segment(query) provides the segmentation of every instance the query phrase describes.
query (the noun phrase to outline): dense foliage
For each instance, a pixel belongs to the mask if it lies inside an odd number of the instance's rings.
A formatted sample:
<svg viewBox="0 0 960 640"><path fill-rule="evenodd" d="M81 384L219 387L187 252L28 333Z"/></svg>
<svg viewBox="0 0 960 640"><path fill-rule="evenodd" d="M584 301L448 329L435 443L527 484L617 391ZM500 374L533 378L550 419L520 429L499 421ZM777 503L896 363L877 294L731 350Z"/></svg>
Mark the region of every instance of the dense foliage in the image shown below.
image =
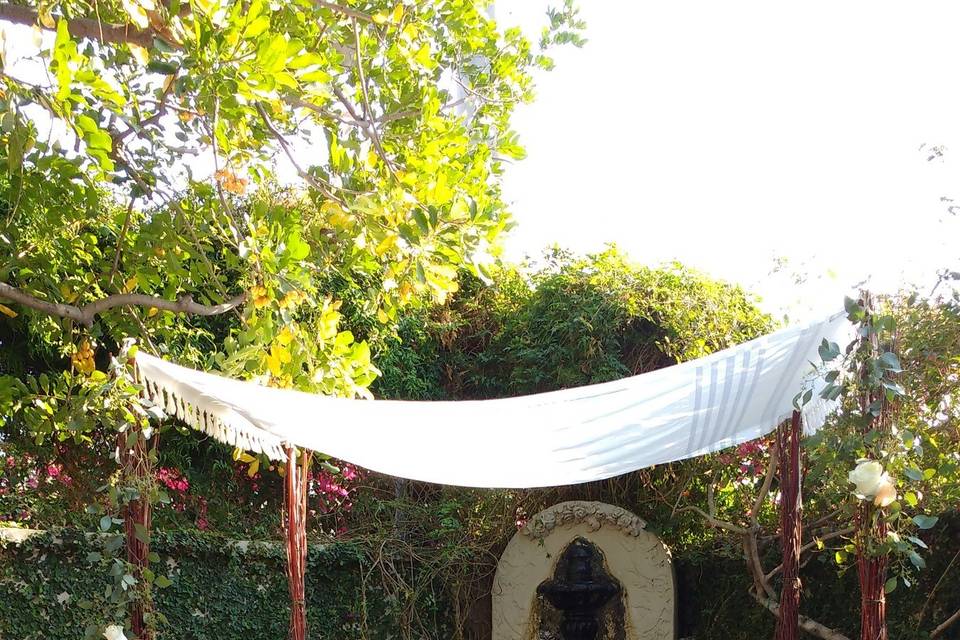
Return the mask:
<svg viewBox="0 0 960 640"><path fill-rule="evenodd" d="M471 279L447 306L406 316L401 323L400 341L377 361L384 374L373 389L388 397L436 397L474 399L513 396L607 381L693 359L756 337L772 328L772 320L760 312L744 291L675 264L656 269L632 264L613 247L597 255L577 257L558 250L547 253L537 269L506 267L495 273L493 287Z"/></svg>
<svg viewBox="0 0 960 640"><path fill-rule="evenodd" d="M277 638L285 635L289 608L284 573L284 552L281 544L229 540L220 535L199 532L169 533L156 533L153 545L170 571L172 585L158 592L157 606L171 621L166 637L188 640L207 638ZM101 541L92 540L75 530L58 530L0 549L0 636L25 640L74 640L86 624L84 606L103 589L101 574L90 570L86 556L102 549ZM369 611L365 617L359 608L365 559L361 550L354 545L342 543L328 546L316 545L309 553L308 568L316 579L311 582L307 597L316 614L315 630L320 638L355 638L364 633L383 638L398 616L372 588L368 590ZM237 613L242 602L243 616Z"/></svg>
<svg viewBox="0 0 960 640"><path fill-rule="evenodd" d="M463 274L461 289L440 307L414 309L400 317L397 337L380 343L374 354L383 375L372 385L376 395L409 398L482 398L533 392L611 379L709 353L768 331L772 325L743 292L676 265L655 269L633 265L613 249L594 256L579 257L553 252L538 268L504 267L495 271L492 286ZM484 637L490 581L499 553L518 525L542 507L563 499L598 499L624 506L642 515L671 547L683 566L738 567L743 576L716 583L726 598L741 598L752 582L743 568L741 542L709 524L752 527L775 535L777 522L776 484L754 513L755 500L770 454L771 441L763 440L707 457L650 469L600 483L535 491L477 491L393 481L344 466L338 476L317 469L310 524L313 535L338 535L375 554L365 578L402 612L401 627L411 634L436 632L431 612L439 599L452 609L452 637ZM906 448L884 448L897 455L886 466L895 475L902 505L901 544L890 543L898 589L891 594L891 622L903 637L922 633L955 609L954 541L934 518L956 504L957 411L955 403L960 346L960 320L956 306L903 298L890 303L891 318L899 325L897 375L896 423L914 435ZM280 479L267 467L251 470L251 464L218 455L219 446L188 433L169 431L159 452L158 479L173 500L155 514L160 527L206 528L240 537L273 537L279 526ZM849 634L856 629L851 607L829 607L840 599L832 585L849 582L854 540L843 524L860 502L846 478L865 446L843 418L806 443L807 475L804 488L808 540L819 540L805 555L806 595L801 609L811 615L829 611L831 624ZM37 486L31 493L0 496L6 517L45 526L86 517L51 505L67 504L79 482L100 483L111 470L78 472L73 446L54 454L21 438L8 444L32 450L33 459L18 456L5 474L7 487ZM715 609L686 581L682 590L699 630L726 620L725 610ZM340 280L346 323L362 335L378 322L351 302L356 283ZM774 535L759 536L759 554L773 567L778 551ZM916 609L925 592L932 597ZM833 359L829 344L821 353ZM758 624L766 614L757 607Z"/></svg>
<svg viewBox="0 0 960 640"><path fill-rule="evenodd" d="M31 2L0 4L0 19L20 26L8 30L18 47L0 47L0 411L6 450L17 459L3 471L5 492L33 485L53 495L87 495L89 520L102 534L126 529L127 543L112 544L99 559L112 582L91 613L90 638L112 625L157 628L165 621L149 612L153 586L164 587L170 580L147 552L151 504L162 505L160 521L186 513L195 525L208 527L212 500L187 494L191 475L164 462L160 441L176 440L162 411L142 400L129 372L135 351L120 348L125 338L184 363L267 384L349 397L365 396L377 373L370 347L392 333L399 308L422 301L441 301L457 289L457 270L482 271L510 218L499 192L503 163L524 155L509 121L516 105L532 98L532 70L550 67L547 46L581 42L575 8L548 11L539 45L494 21L486 4L460 1L335 3L306 0L272 6L258 0L198 2ZM310 472L332 512L347 504L352 470L331 465L322 457ZM265 457L235 450L216 477L229 476L238 465L254 485L271 470ZM44 504L29 497L3 515L20 520ZM342 324L347 311L366 318L361 336ZM349 305L332 294L349 292Z"/></svg>
<svg viewBox="0 0 960 640"><path fill-rule="evenodd" d="M183 531L175 534L157 533L156 544L164 563L175 565L172 586L159 592L158 605L174 622L166 636L172 640L220 639L272 640L284 634L288 603L283 577L283 551L277 544L242 543L209 533ZM26 640L73 640L85 617L76 603L102 588L102 576L90 571L84 557L94 547L75 531L61 531L35 537L26 543L0 546L0 635ZM308 582L308 598L313 611L319 612L315 624L319 634L329 640L407 638L408 612L375 581L372 550L354 542L312 546L308 565L316 580ZM675 555L679 637L742 640L770 637L774 619L758 607L741 606L751 579L742 570L742 557L708 545ZM960 547L960 524L954 516L923 535L932 547L947 552L934 558L915 589L901 593L891 603L891 637L908 640L925 638L917 623L941 619L960 606L960 572L944 572ZM856 636L855 616L858 600L855 574L849 572L838 576L831 560L822 556L805 566L802 576L806 585L803 607L833 621L850 637ZM420 626L427 629L429 638L452 638L452 606L445 592L428 590L417 601ZM235 615L238 601L248 615ZM473 622L482 630L480 619Z"/></svg>

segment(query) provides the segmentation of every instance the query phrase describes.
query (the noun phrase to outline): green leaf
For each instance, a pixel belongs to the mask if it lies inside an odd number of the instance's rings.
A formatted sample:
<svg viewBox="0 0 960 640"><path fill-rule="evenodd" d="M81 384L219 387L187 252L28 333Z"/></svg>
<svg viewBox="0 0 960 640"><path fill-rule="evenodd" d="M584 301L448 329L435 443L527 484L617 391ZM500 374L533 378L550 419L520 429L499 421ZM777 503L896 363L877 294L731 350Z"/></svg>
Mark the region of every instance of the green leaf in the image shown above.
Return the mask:
<svg viewBox="0 0 960 640"><path fill-rule="evenodd" d="M894 352L886 352L879 357L879 364L886 370L894 373L898 373L903 371L898 357Z"/></svg>
<svg viewBox="0 0 960 640"><path fill-rule="evenodd" d="M829 362L837 358L840 354L840 349L836 342L829 342L825 339L823 339L818 349L818 352L821 358L825 362Z"/></svg>
<svg viewBox="0 0 960 640"><path fill-rule="evenodd" d="M178 66L172 63L156 59L152 59L147 65L146 70L164 75L174 75L178 70Z"/></svg>
<svg viewBox="0 0 960 640"><path fill-rule="evenodd" d="M172 581L167 577L163 575L157 575L154 581L154 583L157 587L162 589L168 587L172 585Z"/></svg>
<svg viewBox="0 0 960 640"><path fill-rule="evenodd" d="M885 582L884 587L884 593L887 594L892 593L896 589L898 582L896 577L892 577Z"/></svg>
<svg viewBox="0 0 960 640"><path fill-rule="evenodd" d="M854 323L857 323L863 320L865 316L865 311L858 301L846 296L844 300L845 311L846 311L848 320Z"/></svg>
<svg viewBox="0 0 960 640"><path fill-rule="evenodd" d="M101 149L106 151L110 151L112 147L112 140L109 134L104 131L98 129L88 133L88 135L84 137L91 149Z"/></svg>
<svg viewBox="0 0 960 640"><path fill-rule="evenodd" d="M105 532L110 530L112 523L112 519L108 514L100 518L99 525L100 530Z"/></svg>
<svg viewBox="0 0 960 640"><path fill-rule="evenodd" d="M882 383L883 387L891 394L897 397L901 397L906 395L906 392L903 386L893 381L884 380Z"/></svg>
<svg viewBox="0 0 960 640"><path fill-rule="evenodd" d="M913 536L907 536L907 538L911 543L924 549L929 549L928 545L921 539L917 537Z"/></svg>
<svg viewBox="0 0 960 640"><path fill-rule="evenodd" d="M913 521L919 529L924 530L930 529L936 525L939 520L939 517L919 514L913 517Z"/></svg>
<svg viewBox="0 0 960 640"><path fill-rule="evenodd" d="M418 208L411 211L411 214L415 221L418 227L423 234L427 234L429 232L430 226L428 221L422 210Z"/></svg>
<svg viewBox="0 0 960 640"><path fill-rule="evenodd" d="M270 26L270 18L267 16L260 16L255 19L244 29L243 36L246 39L255 39L266 31Z"/></svg>
<svg viewBox="0 0 960 640"><path fill-rule="evenodd" d="M310 248L308 244L302 240L299 230L295 230L289 234L286 243L286 248L289 255L293 260L301 260L307 257L310 252Z"/></svg>

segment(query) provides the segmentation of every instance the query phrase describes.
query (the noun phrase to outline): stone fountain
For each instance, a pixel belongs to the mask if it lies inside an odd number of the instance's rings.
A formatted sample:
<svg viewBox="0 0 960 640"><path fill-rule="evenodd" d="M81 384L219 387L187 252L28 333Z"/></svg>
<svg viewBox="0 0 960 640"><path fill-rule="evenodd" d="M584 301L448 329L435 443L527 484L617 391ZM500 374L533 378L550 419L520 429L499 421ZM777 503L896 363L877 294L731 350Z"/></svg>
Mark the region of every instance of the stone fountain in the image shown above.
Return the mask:
<svg viewBox="0 0 960 640"><path fill-rule="evenodd" d="M537 593L541 595L562 614L560 629L563 640L595 640L600 627L599 612L612 598L619 596L622 590L620 584L605 573L598 559L600 555L596 548L584 538L578 537L570 543L559 559L556 576L538 585Z"/></svg>

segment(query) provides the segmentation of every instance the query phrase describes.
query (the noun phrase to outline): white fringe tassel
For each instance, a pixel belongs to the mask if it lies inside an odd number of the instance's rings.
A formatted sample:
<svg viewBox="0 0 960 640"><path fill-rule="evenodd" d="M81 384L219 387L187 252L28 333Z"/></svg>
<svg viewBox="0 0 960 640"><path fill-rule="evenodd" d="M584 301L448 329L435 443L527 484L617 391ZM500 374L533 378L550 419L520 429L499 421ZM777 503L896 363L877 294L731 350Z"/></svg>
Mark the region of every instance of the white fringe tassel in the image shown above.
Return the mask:
<svg viewBox="0 0 960 640"><path fill-rule="evenodd" d="M240 415L212 398L204 398L204 406L222 406L223 410L215 413L209 410L201 410L198 405L191 402L159 380L145 378L137 367L137 377L144 386L147 398L165 411L168 415L176 417L191 427L208 435L218 441L254 453L261 453L276 461L286 460L286 455L282 441L277 437L251 423Z"/></svg>

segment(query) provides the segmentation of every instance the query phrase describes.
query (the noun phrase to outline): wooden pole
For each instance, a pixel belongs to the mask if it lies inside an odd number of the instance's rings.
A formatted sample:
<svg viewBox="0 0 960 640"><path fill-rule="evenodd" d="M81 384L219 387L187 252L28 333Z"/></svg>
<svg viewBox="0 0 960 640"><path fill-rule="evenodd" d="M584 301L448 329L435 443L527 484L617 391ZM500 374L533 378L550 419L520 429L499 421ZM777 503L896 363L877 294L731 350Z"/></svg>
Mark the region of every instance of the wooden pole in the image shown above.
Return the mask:
<svg viewBox="0 0 960 640"><path fill-rule="evenodd" d="M134 576L142 588L144 577L144 571L148 566L149 547L152 510L149 498L142 496L129 502L123 509L127 561L134 567ZM146 478L153 474L147 440L143 432L138 432L133 447L126 447L127 433L119 434L121 458L127 480ZM130 605L131 629L138 640L152 640L153 633L146 623L145 616L148 610L149 603L137 598Z"/></svg>
<svg viewBox="0 0 960 640"><path fill-rule="evenodd" d="M887 558L885 554L877 555L870 553L871 540L876 541L882 540L886 537L887 529L886 521L881 517L874 519L875 508L870 504L861 504L858 509L856 519L858 530L856 538L857 544L857 566L861 592L861 640L887 640L888 636L886 621L885 582L887 567Z"/></svg>
<svg viewBox="0 0 960 640"><path fill-rule="evenodd" d="M880 509L868 502L861 502L858 506L855 521L856 531L855 538L858 575L861 592L861 640L887 640L888 634L886 620L885 585L887 569L887 558L885 554L877 554L873 548L877 543L886 539L888 526ZM889 408L883 392L868 388L861 394L860 401L861 414L866 417L870 416L871 405L880 404L879 416L865 420L863 431L865 437L872 428L885 433L889 428ZM869 292L863 291L861 295L861 303L866 311L865 325L873 329L873 298ZM863 348L867 349L871 357L877 357L880 351L879 337L875 331L871 331ZM861 374L862 379L867 380L869 373L865 367Z"/></svg>
<svg viewBox="0 0 960 640"><path fill-rule="evenodd" d="M303 451L298 462L296 449L289 445L286 449L287 455L287 464L285 482L285 524L288 584L291 604L289 630L289 640L306 640L307 634L305 599L305 578L307 551L306 532L306 509L308 481L309 454Z"/></svg>
<svg viewBox="0 0 960 640"><path fill-rule="evenodd" d="M801 542L801 468L800 441L802 433L801 413L794 410L791 420L780 425L777 431L778 448L780 452L781 462L779 469L781 498L780 509L783 578L778 619L776 629L776 640L797 640L799 633L799 604L801 589L799 570Z"/></svg>

